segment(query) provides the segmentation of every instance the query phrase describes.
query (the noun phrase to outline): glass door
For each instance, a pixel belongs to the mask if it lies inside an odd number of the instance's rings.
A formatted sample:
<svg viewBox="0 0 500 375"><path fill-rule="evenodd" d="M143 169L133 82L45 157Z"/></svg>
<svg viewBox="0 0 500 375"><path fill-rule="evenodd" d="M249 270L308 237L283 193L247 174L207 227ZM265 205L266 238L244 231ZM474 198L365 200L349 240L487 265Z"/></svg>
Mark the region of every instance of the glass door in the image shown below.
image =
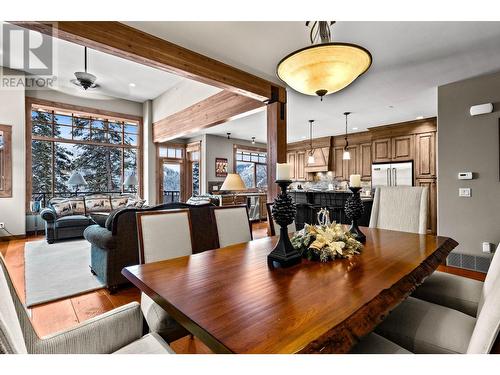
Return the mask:
<svg viewBox="0 0 500 375"><path fill-rule="evenodd" d="M162 203L171 203L180 201L181 187L181 163L177 162L172 162L164 161L162 164Z"/></svg>

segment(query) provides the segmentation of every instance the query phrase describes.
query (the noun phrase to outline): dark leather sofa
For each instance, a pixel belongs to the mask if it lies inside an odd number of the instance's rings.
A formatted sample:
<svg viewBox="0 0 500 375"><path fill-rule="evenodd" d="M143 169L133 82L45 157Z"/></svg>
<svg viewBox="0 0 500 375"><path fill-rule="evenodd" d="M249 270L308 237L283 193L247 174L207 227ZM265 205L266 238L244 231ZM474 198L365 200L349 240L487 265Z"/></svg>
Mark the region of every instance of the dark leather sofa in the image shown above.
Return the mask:
<svg viewBox="0 0 500 375"><path fill-rule="evenodd" d="M172 209L186 208L190 210L193 234L193 254L218 247L217 227L209 209L212 204L198 205L193 205L182 203L167 203L144 209L128 208L113 212L109 217L104 228L98 225L92 225L86 228L83 235L91 244L91 270L105 285L111 292L115 292L120 285L128 283L127 279L121 274L122 268L129 266L139 264L138 236L137 232L136 215L137 211L150 211Z"/></svg>

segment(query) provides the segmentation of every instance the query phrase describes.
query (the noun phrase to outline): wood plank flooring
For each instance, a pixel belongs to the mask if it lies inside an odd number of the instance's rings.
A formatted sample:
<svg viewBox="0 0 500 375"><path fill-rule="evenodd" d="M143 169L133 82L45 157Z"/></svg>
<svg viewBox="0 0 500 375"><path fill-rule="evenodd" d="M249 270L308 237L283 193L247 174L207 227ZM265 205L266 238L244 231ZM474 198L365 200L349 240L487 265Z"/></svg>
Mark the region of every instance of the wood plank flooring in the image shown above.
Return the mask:
<svg viewBox="0 0 500 375"><path fill-rule="evenodd" d="M140 291L134 287L121 289L112 296L106 288L76 296L36 306L29 310L33 325L37 333L41 337L72 327L84 321L131 302L140 300ZM25 303L24 254L24 246L26 242L43 239L43 236L31 236L25 239L16 239L8 241L0 241L0 252L5 258L8 270L20 299ZM176 353L189 354L212 353L199 339L187 336L170 344ZM477 272L459 269L454 267L440 266L439 270L479 280L484 280L484 274ZM267 222L261 222L252 224L253 238L257 239L267 237Z"/></svg>

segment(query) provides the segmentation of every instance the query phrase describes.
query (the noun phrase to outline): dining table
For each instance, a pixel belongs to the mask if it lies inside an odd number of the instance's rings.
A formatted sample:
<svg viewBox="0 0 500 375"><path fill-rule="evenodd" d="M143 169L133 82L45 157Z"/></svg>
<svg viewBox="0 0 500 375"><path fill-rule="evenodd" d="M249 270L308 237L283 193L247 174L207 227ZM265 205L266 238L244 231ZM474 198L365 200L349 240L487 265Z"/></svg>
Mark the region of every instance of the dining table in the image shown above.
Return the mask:
<svg viewBox="0 0 500 375"><path fill-rule="evenodd" d="M447 237L370 228L361 228L366 236L366 242L360 254L347 258L325 262L303 259L301 263L288 268L275 268L268 266L267 258L279 237L268 237L179 258L127 267L121 273L139 289L150 297L174 319L216 353L348 353L360 339L374 330L388 314L409 296L447 257L459 243Z"/></svg>

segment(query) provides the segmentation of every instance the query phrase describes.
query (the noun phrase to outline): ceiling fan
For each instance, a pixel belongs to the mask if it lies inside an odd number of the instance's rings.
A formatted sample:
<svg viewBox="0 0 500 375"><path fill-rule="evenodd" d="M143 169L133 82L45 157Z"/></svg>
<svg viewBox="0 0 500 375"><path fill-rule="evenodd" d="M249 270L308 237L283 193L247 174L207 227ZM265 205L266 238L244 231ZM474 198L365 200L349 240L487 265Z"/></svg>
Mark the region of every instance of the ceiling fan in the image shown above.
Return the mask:
<svg viewBox="0 0 500 375"><path fill-rule="evenodd" d="M87 47L84 47L84 72L74 72L76 79L71 80L71 82L75 85L79 87L81 87L85 90L91 89L99 87L99 85L95 82L97 78L96 76L92 74L87 72Z"/></svg>

